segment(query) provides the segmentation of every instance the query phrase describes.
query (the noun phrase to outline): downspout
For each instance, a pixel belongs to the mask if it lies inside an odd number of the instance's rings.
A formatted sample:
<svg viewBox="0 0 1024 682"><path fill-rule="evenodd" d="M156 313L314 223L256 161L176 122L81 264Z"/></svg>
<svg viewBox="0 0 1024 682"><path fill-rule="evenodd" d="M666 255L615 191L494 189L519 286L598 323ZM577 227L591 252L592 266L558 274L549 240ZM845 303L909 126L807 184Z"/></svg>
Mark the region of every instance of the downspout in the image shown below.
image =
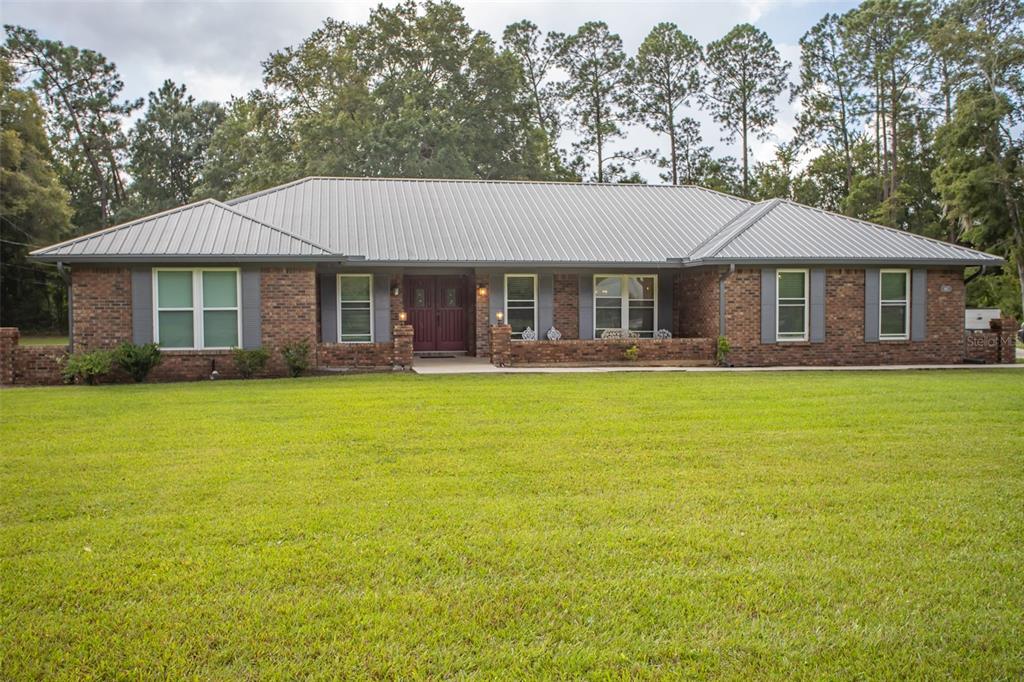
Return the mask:
<svg viewBox="0 0 1024 682"><path fill-rule="evenodd" d="M65 282L67 290L67 305L68 327L68 348L69 352L74 348L73 341L74 332L73 329L73 292L71 284L71 275L69 270L64 266L63 262L58 261L57 266L58 272L62 280Z"/></svg>
<svg viewBox="0 0 1024 682"><path fill-rule="evenodd" d="M978 277L985 274L987 270L988 265L982 265L978 271L967 277L964 281L965 286L972 281Z"/></svg>
<svg viewBox="0 0 1024 682"><path fill-rule="evenodd" d="M729 265L729 269L720 273L719 278L719 336L726 336L726 279L730 277L735 273L736 266L734 263Z"/></svg>

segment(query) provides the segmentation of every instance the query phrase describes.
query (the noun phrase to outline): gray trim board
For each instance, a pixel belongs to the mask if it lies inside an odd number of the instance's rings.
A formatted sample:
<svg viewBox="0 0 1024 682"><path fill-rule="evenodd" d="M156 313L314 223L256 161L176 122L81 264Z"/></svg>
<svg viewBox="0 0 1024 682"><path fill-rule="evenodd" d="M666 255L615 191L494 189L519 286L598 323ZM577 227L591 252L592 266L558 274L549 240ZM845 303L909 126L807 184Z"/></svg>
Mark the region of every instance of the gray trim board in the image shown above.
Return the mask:
<svg viewBox="0 0 1024 682"><path fill-rule="evenodd" d="M777 342L776 327L776 297L777 277L775 268L763 268L761 272L761 311L760 320L762 344L772 344Z"/></svg>
<svg viewBox="0 0 1024 682"><path fill-rule="evenodd" d="M719 330L718 332L719 336L727 336L726 321L726 305L727 301L726 296L726 279L720 275L719 280Z"/></svg>
<svg viewBox="0 0 1024 682"><path fill-rule="evenodd" d="M927 337L927 269L913 269L911 273L910 332L910 341L925 341Z"/></svg>
<svg viewBox="0 0 1024 682"><path fill-rule="evenodd" d="M153 276L151 268L132 268L131 275L132 317L133 343L141 345L153 342Z"/></svg>
<svg viewBox="0 0 1024 682"><path fill-rule="evenodd" d="M657 274L658 280L658 298L657 302L658 318L658 328L672 330L672 316L674 289L673 282L675 272L662 272Z"/></svg>
<svg viewBox="0 0 1024 682"><path fill-rule="evenodd" d="M504 311L505 301L505 293L504 272L493 272L490 274L489 299L489 317L488 324L491 325L496 322L496 313L499 311Z"/></svg>
<svg viewBox="0 0 1024 682"><path fill-rule="evenodd" d="M809 340L813 343L825 342L825 312L826 274L824 268L815 268L810 270L809 293L810 302L809 317L810 321Z"/></svg>
<svg viewBox="0 0 1024 682"><path fill-rule="evenodd" d="M241 269L241 281L242 347L246 349L253 349L261 347L262 343L261 330L261 273L260 269L250 267Z"/></svg>
<svg viewBox="0 0 1024 682"><path fill-rule="evenodd" d="M869 268L864 270L865 276L865 316L865 342L879 342L880 324L879 314L880 292L880 270L876 268Z"/></svg>
<svg viewBox="0 0 1024 682"><path fill-rule="evenodd" d="M320 275L321 336L322 343L333 343L337 342L337 279L335 274Z"/></svg>
<svg viewBox="0 0 1024 682"><path fill-rule="evenodd" d="M374 333L373 337L375 342L391 342L390 306L390 275L383 273L373 273L373 279Z"/></svg>
<svg viewBox="0 0 1024 682"><path fill-rule="evenodd" d="M594 335L593 320L593 275L588 273L579 275L579 338L583 340L592 340Z"/></svg>
<svg viewBox="0 0 1024 682"><path fill-rule="evenodd" d="M548 273L538 274L537 311L538 339L547 340L546 332L554 326L554 278L553 274Z"/></svg>

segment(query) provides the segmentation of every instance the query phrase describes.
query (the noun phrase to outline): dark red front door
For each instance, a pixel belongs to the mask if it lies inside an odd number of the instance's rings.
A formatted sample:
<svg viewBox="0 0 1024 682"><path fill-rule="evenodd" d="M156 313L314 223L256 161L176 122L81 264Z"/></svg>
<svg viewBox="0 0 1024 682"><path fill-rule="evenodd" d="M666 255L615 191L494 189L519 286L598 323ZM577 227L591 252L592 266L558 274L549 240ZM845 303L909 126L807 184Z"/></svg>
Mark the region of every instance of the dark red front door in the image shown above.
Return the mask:
<svg viewBox="0 0 1024 682"><path fill-rule="evenodd" d="M467 320L466 305L467 297L465 276L407 276L404 280L404 305L414 330L414 351L443 351L466 350Z"/></svg>

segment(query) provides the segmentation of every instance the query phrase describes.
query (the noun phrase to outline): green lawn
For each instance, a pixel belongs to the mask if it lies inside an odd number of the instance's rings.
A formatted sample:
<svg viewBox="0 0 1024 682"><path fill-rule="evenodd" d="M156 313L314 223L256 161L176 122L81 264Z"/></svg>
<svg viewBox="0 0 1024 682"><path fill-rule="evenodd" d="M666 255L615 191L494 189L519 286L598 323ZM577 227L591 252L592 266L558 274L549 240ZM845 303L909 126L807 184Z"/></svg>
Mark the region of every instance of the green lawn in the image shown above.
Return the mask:
<svg viewBox="0 0 1024 682"><path fill-rule="evenodd" d="M498 678L707 676L733 678L1016 678L1024 676L1024 375L1014 370L964 370L947 372L519 375L440 377L373 375L294 380L4 390L0 394L0 678L130 678L461 677Z"/></svg>

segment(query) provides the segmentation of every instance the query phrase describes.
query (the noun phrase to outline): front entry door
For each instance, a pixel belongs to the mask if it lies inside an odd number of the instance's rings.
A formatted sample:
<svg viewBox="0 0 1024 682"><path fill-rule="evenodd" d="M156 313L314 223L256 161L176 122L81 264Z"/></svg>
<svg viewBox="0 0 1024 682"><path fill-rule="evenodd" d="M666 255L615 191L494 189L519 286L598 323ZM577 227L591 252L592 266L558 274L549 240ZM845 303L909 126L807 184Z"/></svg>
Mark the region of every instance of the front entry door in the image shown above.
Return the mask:
<svg viewBox="0 0 1024 682"><path fill-rule="evenodd" d="M414 330L414 351L443 351L466 350L467 314L465 309L467 297L465 276L407 276L404 280L404 305Z"/></svg>

